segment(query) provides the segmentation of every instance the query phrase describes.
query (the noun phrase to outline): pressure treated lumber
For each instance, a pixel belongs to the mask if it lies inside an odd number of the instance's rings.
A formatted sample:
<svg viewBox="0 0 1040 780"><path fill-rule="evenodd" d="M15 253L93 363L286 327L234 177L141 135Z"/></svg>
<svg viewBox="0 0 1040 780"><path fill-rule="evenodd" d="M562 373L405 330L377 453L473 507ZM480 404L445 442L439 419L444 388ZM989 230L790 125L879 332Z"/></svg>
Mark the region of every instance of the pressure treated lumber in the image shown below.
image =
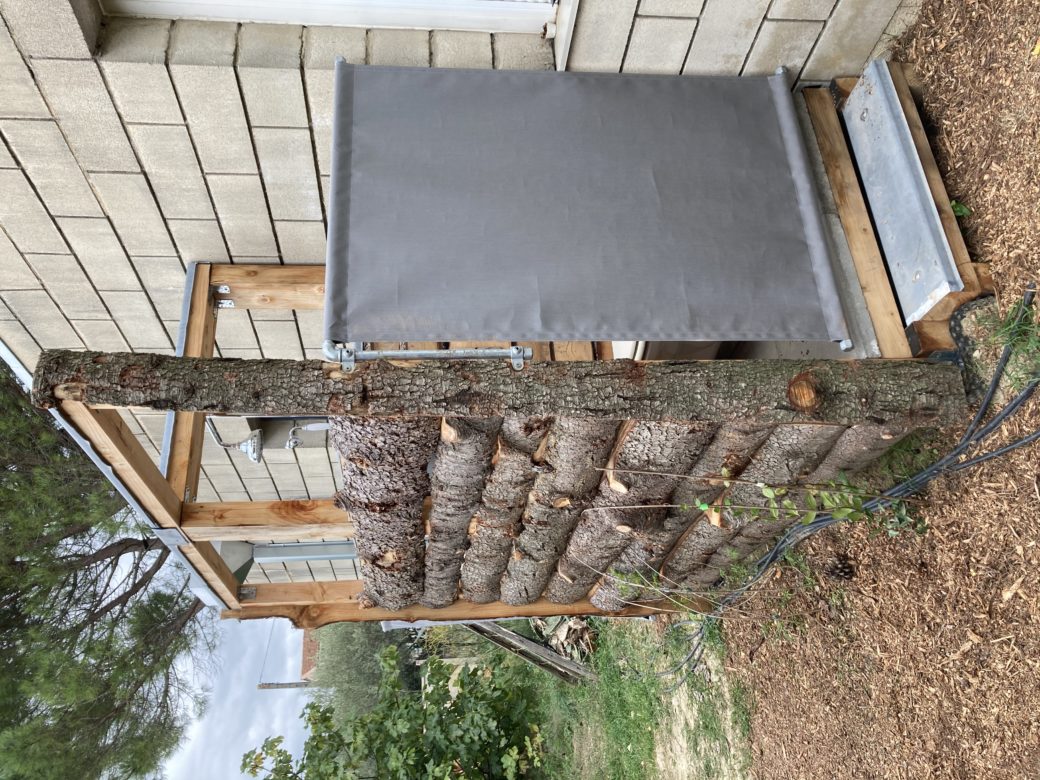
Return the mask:
<svg viewBox="0 0 1040 780"><path fill-rule="evenodd" d="M519 372L498 361L418 361L406 365L380 361L362 364L350 374L318 361L193 359L151 354L51 351L42 354L35 374L33 395L36 405L49 406L66 399L93 405L128 406L241 415L389 417L450 417L541 416L705 422L714 423L753 419L763 424L810 422L836 424L909 417L915 425L951 422L964 416L965 398L958 369L952 366L913 361L678 361L638 362L625 360L532 363ZM793 408L788 385L810 376L818 394L815 408Z"/></svg>
<svg viewBox="0 0 1040 780"><path fill-rule="evenodd" d="M336 506L333 498L314 500L255 501L184 503L181 513L181 529L191 540L240 540L297 541L331 539L352 539L355 535L354 525L348 513Z"/></svg>
<svg viewBox="0 0 1040 780"><path fill-rule="evenodd" d="M325 265L297 265L237 264L213 264L210 283L217 288L216 299L220 301L230 301L237 309L323 309L325 300Z"/></svg>

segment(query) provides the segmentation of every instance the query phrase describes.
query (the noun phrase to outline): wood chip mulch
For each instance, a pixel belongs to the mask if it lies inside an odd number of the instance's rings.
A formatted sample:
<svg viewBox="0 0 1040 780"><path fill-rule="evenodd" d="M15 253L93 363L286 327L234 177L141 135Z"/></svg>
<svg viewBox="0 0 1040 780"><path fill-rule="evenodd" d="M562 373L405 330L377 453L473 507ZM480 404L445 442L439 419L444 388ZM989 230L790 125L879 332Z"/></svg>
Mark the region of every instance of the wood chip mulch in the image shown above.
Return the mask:
<svg viewBox="0 0 1040 780"><path fill-rule="evenodd" d="M763 592L726 623L731 672L752 687L757 704L753 720L754 773L759 778L1040 778L1040 448L1033 447L932 485L918 511L931 528L922 538L907 532L892 541L861 524L822 534L805 548L818 585L806 585L802 574L789 570L767 582ZM962 225L975 260L992 263L1002 312L1014 305L1027 281L1040 279L1040 2L1036 0L926 0L917 25L899 42L896 57L914 63L923 82L934 147L951 196L974 210ZM1040 428L1040 407L1035 402L994 437L1005 442ZM848 582L826 575L838 561L855 570ZM765 615L774 609L780 616L764 638Z"/></svg>

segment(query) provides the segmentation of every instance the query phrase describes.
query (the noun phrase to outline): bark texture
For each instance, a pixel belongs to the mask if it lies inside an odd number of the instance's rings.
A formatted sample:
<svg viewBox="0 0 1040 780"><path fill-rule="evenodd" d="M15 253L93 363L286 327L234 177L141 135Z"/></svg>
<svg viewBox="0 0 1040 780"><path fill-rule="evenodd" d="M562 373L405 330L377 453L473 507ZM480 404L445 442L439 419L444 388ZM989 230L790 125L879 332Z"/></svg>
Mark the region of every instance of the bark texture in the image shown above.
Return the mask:
<svg viewBox="0 0 1040 780"><path fill-rule="evenodd" d="M501 422L501 418L456 418L442 421L441 439L432 468L430 531L426 547L424 592L422 602L427 607L444 607L455 601L458 593L461 566L468 541L469 527L478 507Z"/></svg>
<svg viewBox="0 0 1040 780"><path fill-rule="evenodd" d="M911 430L910 424L906 421L895 420L885 424L867 422L852 426L844 431L831 450L805 482L822 484L836 480L842 474L852 474L864 468L876 460L891 447L903 439Z"/></svg>
<svg viewBox="0 0 1040 780"><path fill-rule="evenodd" d="M915 425L949 423L964 414L964 391L957 367L910 361L771 361L637 362L624 360L532 363L517 373L503 361L419 361L402 365L383 361L360 364L353 373L343 373L336 365L315 361L196 359L144 354L49 351L42 354L34 380L34 402L47 407L65 399L89 403L243 415L336 415L391 417L457 417L538 416L707 422L712 423L754 420L763 424L811 422L850 424L910 417ZM813 404L792 401L789 385L812 388Z"/></svg>
<svg viewBox="0 0 1040 780"><path fill-rule="evenodd" d="M514 540L518 536L522 514L537 474L535 456L549 429L550 421L544 418L506 418L499 435L497 459L486 481L469 546L465 553L461 575L463 597L471 602L486 603L499 600L500 581L507 565Z"/></svg>
<svg viewBox="0 0 1040 780"><path fill-rule="evenodd" d="M712 440L690 471L690 478L679 481L670 502L679 506L668 510L660 521L651 523L635 534L634 538L608 572L610 575L593 594L591 601L603 609L616 609L625 602L660 596L639 582L654 582L666 558L671 553L669 576L663 578L662 587L671 587L687 577L703 559L705 552L713 552L725 539L724 533L706 520L698 505L702 503L711 504L724 490L722 478L724 473L731 477L739 477L754 453L769 435L772 429L752 424L733 424L720 427ZM694 523L698 523L698 533L686 533Z"/></svg>
<svg viewBox="0 0 1040 780"><path fill-rule="evenodd" d="M544 464L535 480L523 517L522 529L514 544L512 553L501 583L501 601L515 605L530 604L541 596L582 510L587 506L600 479L614 442L618 427L615 421L569 419L557 419L550 431Z"/></svg>
<svg viewBox="0 0 1040 780"><path fill-rule="evenodd" d="M424 526L422 516L423 501L429 492L428 464L436 446L438 431L436 420L396 421L349 418L331 418L331 440L339 454L344 480L343 489L337 493L336 503L350 513L355 525L356 542L367 599L384 608L394 610L416 603L423 594Z"/></svg>
<svg viewBox="0 0 1040 780"><path fill-rule="evenodd" d="M663 519L667 512L665 508L625 508L668 503L682 475L688 473L711 437L712 429L690 424L639 422L634 425L617 453L614 485L604 477L591 506L585 510L571 537L546 590L546 598L557 603L570 603L584 597L618 555L630 544L637 532ZM634 473L635 471L665 472L669 475Z"/></svg>

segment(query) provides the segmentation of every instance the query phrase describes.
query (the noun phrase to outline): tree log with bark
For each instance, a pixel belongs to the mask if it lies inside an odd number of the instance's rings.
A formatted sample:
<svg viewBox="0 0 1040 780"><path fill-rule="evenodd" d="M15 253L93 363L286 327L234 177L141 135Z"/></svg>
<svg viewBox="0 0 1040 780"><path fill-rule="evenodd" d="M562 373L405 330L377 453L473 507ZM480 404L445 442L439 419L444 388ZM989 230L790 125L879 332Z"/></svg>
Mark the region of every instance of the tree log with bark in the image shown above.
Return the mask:
<svg viewBox="0 0 1040 780"><path fill-rule="evenodd" d="M539 463L538 449L545 440L551 422L544 418L507 418L503 423L498 442L497 459L486 481L469 546L465 554L461 575L463 598L476 603L489 603L499 599L501 579L507 565L514 540L519 533L521 517L536 476Z"/></svg>
<svg viewBox="0 0 1040 780"><path fill-rule="evenodd" d="M368 600L389 609L400 609L418 601L423 594L424 542L423 503L429 492L428 463L436 448L438 429L436 420L399 421L357 418L331 418L331 441L339 453L344 483L336 498L337 504L349 512L355 525L355 540Z"/></svg>

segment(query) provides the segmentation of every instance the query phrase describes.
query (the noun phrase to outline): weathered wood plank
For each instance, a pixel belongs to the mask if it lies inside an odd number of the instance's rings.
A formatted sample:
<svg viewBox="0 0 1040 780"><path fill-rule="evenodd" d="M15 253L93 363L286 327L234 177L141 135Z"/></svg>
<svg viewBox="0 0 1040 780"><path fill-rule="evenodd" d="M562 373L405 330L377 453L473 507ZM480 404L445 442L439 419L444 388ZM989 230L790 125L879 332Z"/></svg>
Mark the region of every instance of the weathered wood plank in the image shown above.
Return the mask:
<svg viewBox="0 0 1040 780"><path fill-rule="evenodd" d="M54 350L42 354L34 378L33 400L42 407L70 399L93 405L135 406L240 415L311 415L387 417L438 417L549 416L581 418L662 420L717 423L753 419L763 424L792 423L853 424L870 419L880 421L908 417L917 425L949 422L962 417L966 402L957 367L914 361L670 361L638 362L625 360L535 363L518 372L497 361L420 361L404 366L382 361L362 364L350 374L318 361L193 359L151 354L78 352ZM814 388L812 406L792 403L790 386L808 383Z"/></svg>
<svg viewBox="0 0 1040 780"><path fill-rule="evenodd" d="M184 503L181 514L181 529L191 540L245 540L262 539L274 541L314 540L323 539L353 539L355 534L354 526L348 513L334 504L334 499L302 500Z"/></svg>

